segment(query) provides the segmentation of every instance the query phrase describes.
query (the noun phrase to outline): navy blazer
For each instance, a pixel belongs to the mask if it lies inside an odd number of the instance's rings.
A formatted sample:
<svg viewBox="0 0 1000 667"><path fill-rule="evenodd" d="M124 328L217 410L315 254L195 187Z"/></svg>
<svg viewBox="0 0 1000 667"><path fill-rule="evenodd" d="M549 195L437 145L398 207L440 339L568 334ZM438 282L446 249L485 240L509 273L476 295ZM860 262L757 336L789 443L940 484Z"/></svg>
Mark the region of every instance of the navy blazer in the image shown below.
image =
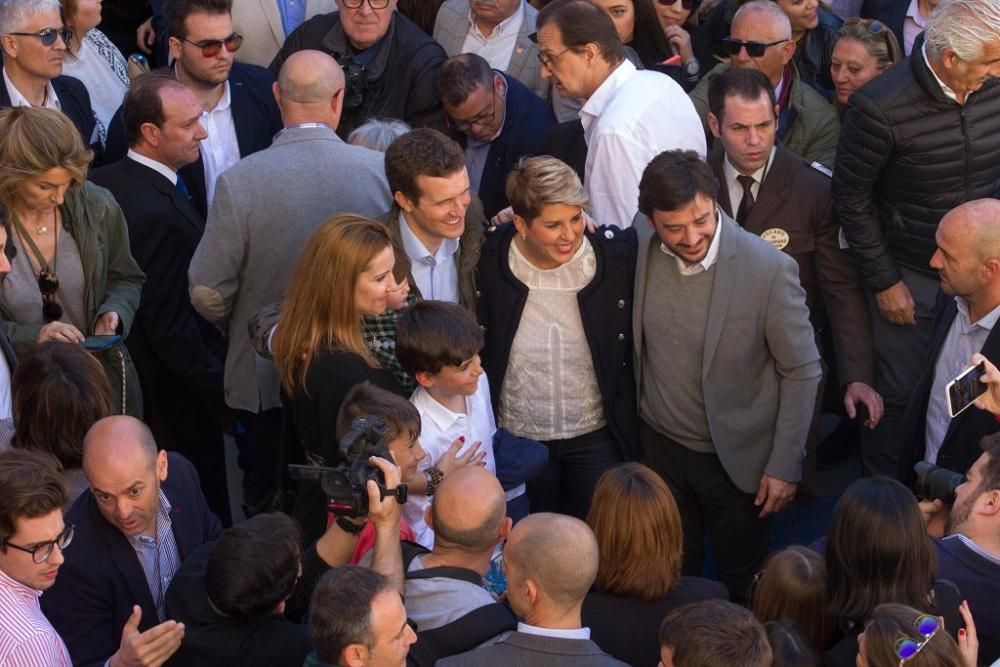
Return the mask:
<svg viewBox="0 0 1000 667"><path fill-rule="evenodd" d="M927 408L934 379L935 366L951 326L957 315L957 305L954 297L940 292L935 311L934 330L925 366L908 405L903 423L910 428L909 436L902 441L909 447L909 454L901 459L900 479L911 482L916 478L912 468L915 463L924 459L926 444L926 420ZM992 414L972 406L951 420L937 457L937 465L964 474L981 455L980 441L985 436L1000 431L1000 425ZM992 363L1000 363L1000 326L996 326L989 334L981 351Z"/></svg>
<svg viewBox="0 0 1000 667"><path fill-rule="evenodd" d="M54 584L41 598L42 610L66 644L74 665L101 665L119 649L122 630L136 603L143 609L139 630L144 631L159 624L156 608L141 565L127 538L103 517L92 493L84 492L65 515L65 520L76 527L74 542L65 552L65 560ZM172 506L170 518L181 561L206 542L218 539L223 531L219 520L208 508L200 488L198 476L192 464L178 454L170 452L168 456L168 478L160 486Z"/></svg>
<svg viewBox="0 0 1000 667"><path fill-rule="evenodd" d="M595 278L577 294L584 331L601 393L606 422L624 460L634 460L638 441L636 396L632 360L632 311L637 247L636 230L602 226L596 233L587 235L595 251L597 265ZM508 224L489 229L482 248L477 281L481 293L477 302L478 319L484 330L483 367L488 377L493 408L497 411L513 342L528 295L528 288L514 276L509 267L510 246L516 231L514 225Z"/></svg>
<svg viewBox="0 0 1000 667"><path fill-rule="evenodd" d="M83 140L84 145L95 151L95 162L99 162L100 144L98 135L96 131L96 119L93 111L89 94L84 84L79 80L73 77L60 75L51 80L52 85L58 99L61 111L70 119L77 128ZM11 101L5 85L0 85L0 108L6 108L11 106Z"/></svg>
<svg viewBox="0 0 1000 667"><path fill-rule="evenodd" d="M502 129L498 137L491 142L480 182L478 194L483 204L487 220L509 205L506 194L506 177L522 156L530 156L544 153L546 140L549 132L556 122L551 106L544 102L517 79L501 72L496 72L503 76L507 86L506 101L506 112Z"/></svg>
<svg viewBox="0 0 1000 667"><path fill-rule="evenodd" d="M267 69L256 65L234 62L229 77L231 101L231 111L241 158L270 146L274 137L283 127L281 116L272 92L273 77ZM182 168L177 172L191 193L191 201L203 218L207 218L208 211L203 160L200 155L197 161ZM126 156L128 148L121 116L122 112L121 106L113 117L108 129L105 156L105 162L118 161Z"/></svg>

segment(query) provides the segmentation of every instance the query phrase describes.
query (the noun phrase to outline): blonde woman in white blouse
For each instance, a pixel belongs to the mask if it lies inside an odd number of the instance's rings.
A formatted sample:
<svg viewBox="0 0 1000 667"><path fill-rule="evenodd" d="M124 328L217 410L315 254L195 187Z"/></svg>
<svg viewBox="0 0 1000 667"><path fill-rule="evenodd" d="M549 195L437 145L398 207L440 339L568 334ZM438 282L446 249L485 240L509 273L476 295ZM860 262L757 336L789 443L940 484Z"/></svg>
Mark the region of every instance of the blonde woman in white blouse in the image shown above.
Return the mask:
<svg viewBox="0 0 1000 667"><path fill-rule="evenodd" d="M631 319L636 250L635 230L604 226L592 233L586 232L582 212L589 200L574 170L555 158L543 156L524 159L508 176L507 195L514 212L514 223L493 228L487 232L478 268L478 317L486 332L482 359L490 384L498 425L518 436L535 439L548 446L550 458L546 471L527 485L532 512L553 511L585 518L597 480L604 471L631 457L636 440L636 410L631 348L632 334Z"/></svg>
<svg viewBox="0 0 1000 667"><path fill-rule="evenodd" d="M121 53L101 31L95 28L101 21L101 0L60 0L63 23L73 31L73 36L67 46L63 64L63 74L79 79L85 86L90 97L102 146L106 143L106 131L114 114L121 105L129 85L126 60Z"/></svg>

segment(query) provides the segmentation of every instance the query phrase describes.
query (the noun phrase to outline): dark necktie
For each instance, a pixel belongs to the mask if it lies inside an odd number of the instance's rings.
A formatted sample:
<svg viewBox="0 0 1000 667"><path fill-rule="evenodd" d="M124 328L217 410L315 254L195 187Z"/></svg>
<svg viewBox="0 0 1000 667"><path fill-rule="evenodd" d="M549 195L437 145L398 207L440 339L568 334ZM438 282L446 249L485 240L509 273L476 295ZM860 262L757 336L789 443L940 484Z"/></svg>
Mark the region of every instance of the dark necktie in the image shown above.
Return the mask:
<svg viewBox="0 0 1000 667"><path fill-rule="evenodd" d="M191 194L184 181L178 173L176 187L185 198L189 200L191 199Z"/></svg>
<svg viewBox="0 0 1000 667"><path fill-rule="evenodd" d="M745 225L746 220L754 206L755 202L751 189L751 187L755 182L752 176L738 175L737 178L743 189L743 195L736 216L736 220L741 226Z"/></svg>

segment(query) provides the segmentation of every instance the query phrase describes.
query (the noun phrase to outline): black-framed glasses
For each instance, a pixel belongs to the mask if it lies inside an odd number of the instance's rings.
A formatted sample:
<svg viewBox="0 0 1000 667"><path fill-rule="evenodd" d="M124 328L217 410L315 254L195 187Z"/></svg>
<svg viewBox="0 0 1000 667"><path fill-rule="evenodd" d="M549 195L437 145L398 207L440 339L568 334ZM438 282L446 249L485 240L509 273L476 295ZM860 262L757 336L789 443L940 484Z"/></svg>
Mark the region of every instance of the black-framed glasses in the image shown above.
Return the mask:
<svg viewBox="0 0 1000 667"><path fill-rule="evenodd" d="M389 5L390 0L342 0L344 7L351 9L359 9L363 3L367 1L370 7L375 10L379 10L387 8Z"/></svg>
<svg viewBox="0 0 1000 667"><path fill-rule="evenodd" d="M568 47L557 53L551 55L538 51L537 53L537 57L540 63L547 68L551 68L552 63L557 59L573 48L574 47Z"/></svg>
<svg viewBox="0 0 1000 667"><path fill-rule="evenodd" d="M681 4L683 9L688 11L692 11L696 6L698 4L698 0L681 0ZM657 0L658 4L667 7L671 6L677 2L677 0Z"/></svg>
<svg viewBox="0 0 1000 667"><path fill-rule="evenodd" d="M785 43L790 40L780 40L767 43L752 41L744 41L731 37L727 37L722 40L722 44L726 53L731 56L735 56L739 54L741 49L745 48L749 57L756 58L762 57L767 49L773 46Z"/></svg>
<svg viewBox="0 0 1000 667"><path fill-rule="evenodd" d="M37 280L38 286L42 296L43 303L42 312L44 321L48 323L59 320L63 314L62 306L57 302L55 297L60 285L58 278L54 272L46 268L40 271Z"/></svg>
<svg viewBox="0 0 1000 667"><path fill-rule="evenodd" d="M62 533L53 540L36 544L31 547L25 547L5 541L3 546L10 547L31 554L34 563L39 564L46 562L51 555L56 545L61 551L65 550L71 543L74 536L75 527L71 524L67 524Z"/></svg>
<svg viewBox="0 0 1000 667"><path fill-rule="evenodd" d="M221 51L223 47L230 53L237 51L241 46L243 42L243 37L235 32L224 39L220 40L204 40L196 42L181 37L182 41L186 42L200 48L203 57L210 58L217 56Z"/></svg>
<svg viewBox="0 0 1000 667"><path fill-rule="evenodd" d="M473 125L477 125L482 126L493 121L496 116L496 89L493 87L491 101L488 108L469 119L461 120L454 119L450 114L445 113L445 119L448 127L465 132L469 131Z"/></svg>
<svg viewBox="0 0 1000 667"><path fill-rule="evenodd" d="M14 36L26 36L39 38L43 46L50 47L56 43L57 38L61 38L65 46L68 45L74 34L72 29L65 26L61 28L46 28L34 33L26 32L11 32L6 34Z"/></svg>
<svg viewBox="0 0 1000 667"><path fill-rule="evenodd" d="M941 618L925 614L916 618L914 622L915 631L924 638L919 641L909 636L902 636L894 643L894 651L900 662L900 667L915 657L942 627Z"/></svg>

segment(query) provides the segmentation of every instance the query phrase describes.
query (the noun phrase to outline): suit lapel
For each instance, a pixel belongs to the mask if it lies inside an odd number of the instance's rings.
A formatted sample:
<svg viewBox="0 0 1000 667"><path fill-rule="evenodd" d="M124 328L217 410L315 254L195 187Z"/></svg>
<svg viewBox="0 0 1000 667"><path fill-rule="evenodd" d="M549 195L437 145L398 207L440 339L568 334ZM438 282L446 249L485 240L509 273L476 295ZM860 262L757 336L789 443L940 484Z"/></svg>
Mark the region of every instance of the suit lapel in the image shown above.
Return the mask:
<svg viewBox="0 0 1000 667"><path fill-rule="evenodd" d="M652 250L656 236L647 218L639 212L633 220L632 226L636 229L637 237L637 254L633 301L633 359L637 390L641 390L641 379L643 340L642 315L644 310L645 294L647 283L648 256Z"/></svg>
<svg viewBox="0 0 1000 667"><path fill-rule="evenodd" d="M194 228L200 236L204 231L204 220L198 213L193 204L179 191L177 187L161 174L127 157L124 165L125 169L138 179L144 181L168 197L175 208Z"/></svg>
<svg viewBox="0 0 1000 667"><path fill-rule="evenodd" d="M230 93L231 97L230 108L241 157L248 155L254 151L256 134L259 128L254 127L253 119L243 112L251 108L251 103L249 97L249 92L243 82L235 80L231 75L230 80Z"/></svg>
<svg viewBox="0 0 1000 667"><path fill-rule="evenodd" d="M729 216L733 218L734 214L731 210L731 198L729 193L727 180L723 166L724 152L721 147L715 149L710 153L707 161L712 169L719 183L719 192L717 198L717 205Z"/></svg>
<svg viewBox="0 0 1000 667"><path fill-rule="evenodd" d="M157 624L158 612L154 603L145 574L139 562L138 556L126 537L103 517L96 505L96 501L92 500L88 503L91 516L91 526L98 526L108 550L109 558L126 583L135 603L142 607L142 620L141 631Z"/></svg>
<svg viewBox="0 0 1000 667"><path fill-rule="evenodd" d="M739 236L742 231L736 223L723 213L720 217L718 233L722 232L717 260L714 265L715 271L705 336L703 360L703 376L707 373L717 347L726 318L736 273L737 250L740 242Z"/></svg>
<svg viewBox="0 0 1000 667"><path fill-rule="evenodd" d="M285 38L284 27L276 3L272 0L260 0L261 9L267 21L278 44L283 44Z"/></svg>

